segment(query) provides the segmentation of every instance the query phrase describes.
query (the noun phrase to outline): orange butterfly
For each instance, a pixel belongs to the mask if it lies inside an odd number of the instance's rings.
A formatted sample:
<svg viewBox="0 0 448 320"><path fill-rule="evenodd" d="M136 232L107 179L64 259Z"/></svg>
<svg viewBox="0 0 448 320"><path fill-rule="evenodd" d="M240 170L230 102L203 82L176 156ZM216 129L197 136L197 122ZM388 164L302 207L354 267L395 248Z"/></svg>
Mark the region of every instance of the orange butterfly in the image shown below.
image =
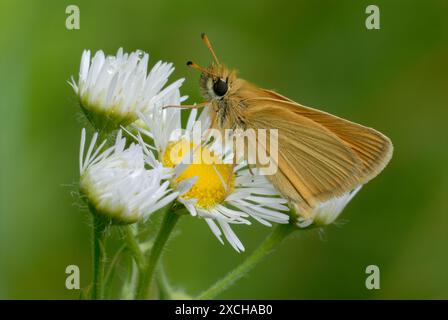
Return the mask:
<svg viewBox="0 0 448 320"><path fill-rule="evenodd" d="M281 194L290 201L302 216L309 217L312 209L318 203L340 196L369 181L381 172L392 157L393 147L390 139L378 131L349 121L319 110L304 106L273 91L263 89L237 77L235 70L231 70L220 63L206 35L202 33L202 38L214 57L214 62L207 68L203 68L192 62L186 64L201 71L200 84L201 92L206 102L193 106L181 106L195 108L211 105L210 112L213 127L219 129L278 129L278 172L267 177ZM264 146L269 151L269 140Z"/></svg>

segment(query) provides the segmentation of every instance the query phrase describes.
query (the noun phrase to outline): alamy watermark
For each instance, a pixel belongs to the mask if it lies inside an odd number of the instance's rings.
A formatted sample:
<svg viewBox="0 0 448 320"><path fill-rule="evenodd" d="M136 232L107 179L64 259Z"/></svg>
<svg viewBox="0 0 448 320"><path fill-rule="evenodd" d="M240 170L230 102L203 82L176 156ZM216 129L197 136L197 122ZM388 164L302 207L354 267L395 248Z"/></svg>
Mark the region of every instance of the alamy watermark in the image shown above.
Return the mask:
<svg viewBox="0 0 448 320"><path fill-rule="evenodd" d="M365 272L368 276L365 281L365 285L368 290L376 289L380 289L380 270L378 266L376 265L369 265L368 267L367 265Z"/></svg>
<svg viewBox="0 0 448 320"><path fill-rule="evenodd" d="M65 12L67 16L66 19L65 23L66 29L71 30L79 30L80 28L80 10L78 6L76 5L68 5L66 8Z"/></svg>
<svg viewBox="0 0 448 320"><path fill-rule="evenodd" d="M380 10L378 6L374 5L370 5L366 7L365 12L368 15L365 21L365 25L368 30L379 30L380 28Z"/></svg>
<svg viewBox="0 0 448 320"><path fill-rule="evenodd" d="M65 285L68 290L76 290L80 289L80 270L78 266L76 265L68 265L65 270L65 272L68 276L66 278Z"/></svg>

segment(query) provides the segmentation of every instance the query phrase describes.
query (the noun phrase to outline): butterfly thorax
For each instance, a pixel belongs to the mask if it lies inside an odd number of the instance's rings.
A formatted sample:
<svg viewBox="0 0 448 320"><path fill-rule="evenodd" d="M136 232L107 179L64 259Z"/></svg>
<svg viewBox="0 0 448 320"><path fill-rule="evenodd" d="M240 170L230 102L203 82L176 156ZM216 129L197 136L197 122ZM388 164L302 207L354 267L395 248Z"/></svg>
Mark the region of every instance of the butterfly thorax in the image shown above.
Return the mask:
<svg viewBox="0 0 448 320"><path fill-rule="evenodd" d="M222 65L213 64L207 69L207 73L201 73L200 82L201 93L205 100L210 102L211 106L210 111L211 118L213 119L212 126L219 129L246 129L248 124L245 115L246 104L245 100L250 99L257 88L243 79L237 78L235 70L231 70Z"/></svg>

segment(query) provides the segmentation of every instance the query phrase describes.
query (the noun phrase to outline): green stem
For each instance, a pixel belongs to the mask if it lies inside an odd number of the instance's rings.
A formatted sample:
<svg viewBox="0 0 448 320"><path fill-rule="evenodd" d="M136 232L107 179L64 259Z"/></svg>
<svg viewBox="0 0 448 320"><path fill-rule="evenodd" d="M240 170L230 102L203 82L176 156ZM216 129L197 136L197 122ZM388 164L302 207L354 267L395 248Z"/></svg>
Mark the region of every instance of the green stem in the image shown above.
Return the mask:
<svg viewBox="0 0 448 320"><path fill-rule="evenodd" d="M112 281L115 271L117 263L118 264L120 257L120 256L126 247L127 247L126 244L121 245L119 248L116 252L109 265L106 273L104 282L106 287L110 287L110 282Z"/></svg>
<svg viewBox="0 0 448 320"><path fill-rule="evenodd" d="M291 233L297 228L290 224L282 224L275 227L275 228L271 233L261 244L258 248L254 251L238 266L224 277L218 281L208 289L196 297L196 299L201 300L213 299L214 298L229 287L246 274L268 255Z"/></svg>
<svg viewBox="0 0 448 320"><path fill-rule="evenodd" d="M145 258L134 235L130 226L124 226L123 229L125 236L126 245L128 249L131 253L136 262L139 269L140 270L144 269L145 267Z"/></svg>
<svg viewBox="0 0 448 320"><path fill-rule="evenodd" d="M92 295L92 299L97 300L103 299L104 295L104 286L105 262L106 258L105 245L104 241L105 239L104 234L105 236L106 225L102 219L95 214L93 214L93 278Z"/></svg>
<svg viewBox="0 0 448 320"><path fill-rule="evenodd" d="M171 295L172 290L167 277L164 269L163 266L159 266L157 274L157 282L161 301L162 300L170 300L172 297L172 293Z"/></svg>
<svg viewBox="0 0 448 320"><path fill-rule="evenodd" d="M160 257L163 249L174 227L180 216L172 211L168 211L165 215L160 229L157 235L149 257L148 263L146 265L144 269L141 273L137 290L137 299L147 299L149 296L149 291L150 285L152 280Z"/></svg>

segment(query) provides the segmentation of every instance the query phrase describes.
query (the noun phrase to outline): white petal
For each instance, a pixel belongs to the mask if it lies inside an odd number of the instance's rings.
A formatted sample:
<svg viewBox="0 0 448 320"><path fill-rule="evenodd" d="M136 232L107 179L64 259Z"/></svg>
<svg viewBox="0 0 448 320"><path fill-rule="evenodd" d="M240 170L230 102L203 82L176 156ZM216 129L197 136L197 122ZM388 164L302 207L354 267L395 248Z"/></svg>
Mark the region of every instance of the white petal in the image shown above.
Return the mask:
<svg viewBox="0 0 448 320"><path fill-rule="evenodd" d="M212 219L206 218L205 220L209 227L213 233L221 243L221 244L225 244L224 243L221 237L222 233L221 231L216 224Z"/></svg>
<svg viewBox="0 0 448 320"><path fill-rule="evenodd" d="M217 220L220 226L223 231L226 238L233 248L238 252L244 251L245 249L243 245L232 229L230 227L228 223L221 220Z"/></svg>

